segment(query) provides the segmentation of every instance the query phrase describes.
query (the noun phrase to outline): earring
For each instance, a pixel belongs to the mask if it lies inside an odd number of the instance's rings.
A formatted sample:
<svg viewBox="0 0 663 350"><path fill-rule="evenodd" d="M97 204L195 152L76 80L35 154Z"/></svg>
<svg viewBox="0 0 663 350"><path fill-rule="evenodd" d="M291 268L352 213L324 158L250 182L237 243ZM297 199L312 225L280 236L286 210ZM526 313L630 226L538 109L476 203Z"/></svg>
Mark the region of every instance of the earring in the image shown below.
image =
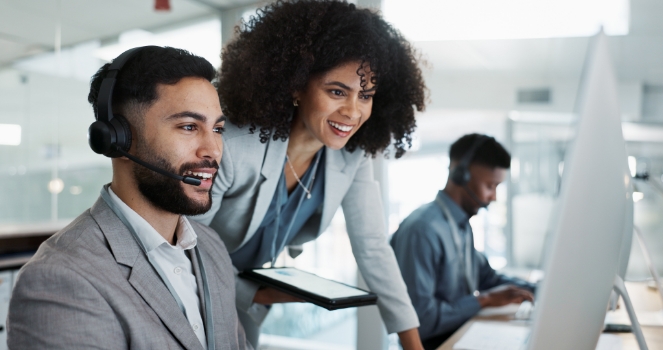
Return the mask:
<svg viewBox="0 0 663 350"><path fill-rule="evenodd" d="M298 105L298 101L297 100L293 100L293 106L297 107Z"/></svg>

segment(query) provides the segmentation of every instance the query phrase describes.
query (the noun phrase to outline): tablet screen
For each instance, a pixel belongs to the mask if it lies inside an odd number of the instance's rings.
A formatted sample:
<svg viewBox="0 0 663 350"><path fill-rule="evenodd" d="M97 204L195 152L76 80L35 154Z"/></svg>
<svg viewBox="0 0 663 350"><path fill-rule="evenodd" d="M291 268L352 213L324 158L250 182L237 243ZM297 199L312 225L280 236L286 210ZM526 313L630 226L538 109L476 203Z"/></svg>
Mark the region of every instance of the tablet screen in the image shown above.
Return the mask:
<svg viewBox="0 0 663 350"><path fill-rule="evenodd" d="M253 270L253 272L293 286L305 291L330 299L344 298L369 295L369 293L346 285L338 282L333 281L293 268L278 268L274 269L259 269Z"/></svg>

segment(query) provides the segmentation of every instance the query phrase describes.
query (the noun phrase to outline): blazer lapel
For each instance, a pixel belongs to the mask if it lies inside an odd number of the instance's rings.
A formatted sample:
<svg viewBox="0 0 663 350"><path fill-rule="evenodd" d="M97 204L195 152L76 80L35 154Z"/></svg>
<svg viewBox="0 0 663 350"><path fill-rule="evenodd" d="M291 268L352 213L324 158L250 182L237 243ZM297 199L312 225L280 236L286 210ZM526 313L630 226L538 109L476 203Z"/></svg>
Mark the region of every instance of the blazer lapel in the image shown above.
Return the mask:
<svg viewBox="0 0 663 350"><path fill-rule="evenodd" d="M328 227L348 189L352 182L352 178L346 172L346 167L347 163L345 157L345 152L332 150L328 148L326 151L325 172L325 194L320 228L317 235L320 235L322 230Z"/></svg>
<svg viewBox="0 0 663 350"><path fill-rule="evenodd" d="M134 265L129 280L129 282L155 312L163 323L170 331L181 343L187 349L203 349L202 345L196 336L187 319L166 287L150 263L144 258L139 258Z"/></svg>
<svg viewBox="0 0 663 350"><path fill-rule="evenodd" d="M91 209L91 213L107 240L117 262L131 268L131 272L128 281L158 316L162 322L186 349L204 349L190 326L186 317L169 291L138 245L133 236L128 229L103 200L100 197Z"/></svg>
<svg viewBox="0 0 663 350"><path fill-rule="evenodd" d="M260 225L270 205L283 170L284 161L287 149L288 141L275 140L270 139L266 149L261 170L261 175L264 179L258 190L258 194L253 215L247 233L239 247L243 246L247 242L249 241Z"/></svg>

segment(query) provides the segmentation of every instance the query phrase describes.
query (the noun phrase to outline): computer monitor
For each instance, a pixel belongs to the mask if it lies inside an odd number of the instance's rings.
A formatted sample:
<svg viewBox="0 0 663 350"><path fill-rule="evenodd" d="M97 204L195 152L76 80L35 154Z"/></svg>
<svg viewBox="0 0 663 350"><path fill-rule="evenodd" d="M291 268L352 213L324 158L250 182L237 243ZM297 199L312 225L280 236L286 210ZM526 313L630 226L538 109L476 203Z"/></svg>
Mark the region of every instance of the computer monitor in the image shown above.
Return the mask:
<svg viewBox="0 0 663 350"><path fill-rule="evenodd" d="M583 74L578 103L579 118L576 136L566 157L561 189L555 213L551 221L552 243L545 255L544 268L545 276L537 291L532 327L527 347L538 350L555 349L594 350L603 327L605 315L616 274L624 275L630 250L633 220L633 205L630 173L628 169L626 147L622 132L615 74L611 64L605 34L599 33L591 42Z"/></svg>

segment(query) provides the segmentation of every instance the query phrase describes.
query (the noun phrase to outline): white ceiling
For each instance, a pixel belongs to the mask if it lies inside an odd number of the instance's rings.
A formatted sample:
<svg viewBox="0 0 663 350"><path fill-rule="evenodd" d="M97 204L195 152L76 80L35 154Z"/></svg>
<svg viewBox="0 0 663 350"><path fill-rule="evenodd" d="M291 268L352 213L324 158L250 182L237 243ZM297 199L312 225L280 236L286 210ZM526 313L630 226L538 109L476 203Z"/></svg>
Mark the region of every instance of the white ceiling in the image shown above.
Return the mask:
<svg viewBox="0 0 663 350"><path fill-rule="evenodd" d="M436 72L499 71L503 72L516 71L520 72L549 70L579 73L578 61L583 59L587 48L588 38L552 38L550 39L527 39L493 40L447 41L418 42L414 44L431 64Z"/></svg>
<svg viewBox="0 0 663 350"><path fill-rule="evenodd" d="M60 18L61 24L61 45L64 47L99 38L112 38L124 31L138 28L152 30L212 15L218 10L228 9L255 3L257 0L170 0L171 11L154 11L155 0L3 0L0 3L0 66L5 65L17 59L41 52L53 50L55 41L55 29Z"/></svg>
<svg viewBox="0 0 663 350"><path fill-rule="evenodd" d="M441 74L477 72L528 73L550 73L558 76L574 77L580 74L589 42L589 38L554 38L550 39L539 39L455 41L419 42L415 45L432 65L435 73ZM629 35L609 37L613 61L618 72L620 80L645 82L655 84L663 84L663 36L643 36Z"/></svg>
<svg viewBox="0 0 663 350"><path fill-rule="evenodd" d="M507 74L512 73L524 74L540 73L562 77L576 77L580 75L587 48L588 38L553 38L545 39L440 41L418 42L415 45L429 62L435 75L478 73L482 74L493 73ZM631 0L630 17L630 31L628 35L609 37L612 55L620 80L631 81L639 81L655 84L663 84L663 7L663 0Z"/></svg>
<svg viewBox="0 0 663 350"><path fill-rule="evenodd" d="M5 65L19 58L45 51L53 50L57 20L60 16L62 25L62 47L100 38L112 39L121 32L137 28L153 30L215 14L215 9L230 9L255 3L259 0L170 0L172 9L168 12L158 12L154 10L154 0L0 0L0 66ZM546 39L450 41L418 42L417 46L428 60L436 74L467 72L488 72L551 73L557 75L577 76L581 70L587 46L587 38L556 38ZM663 20L663 0L631 0L630 32L627 36L611 38L613 57L621 79L663 83Z"/></svg>

